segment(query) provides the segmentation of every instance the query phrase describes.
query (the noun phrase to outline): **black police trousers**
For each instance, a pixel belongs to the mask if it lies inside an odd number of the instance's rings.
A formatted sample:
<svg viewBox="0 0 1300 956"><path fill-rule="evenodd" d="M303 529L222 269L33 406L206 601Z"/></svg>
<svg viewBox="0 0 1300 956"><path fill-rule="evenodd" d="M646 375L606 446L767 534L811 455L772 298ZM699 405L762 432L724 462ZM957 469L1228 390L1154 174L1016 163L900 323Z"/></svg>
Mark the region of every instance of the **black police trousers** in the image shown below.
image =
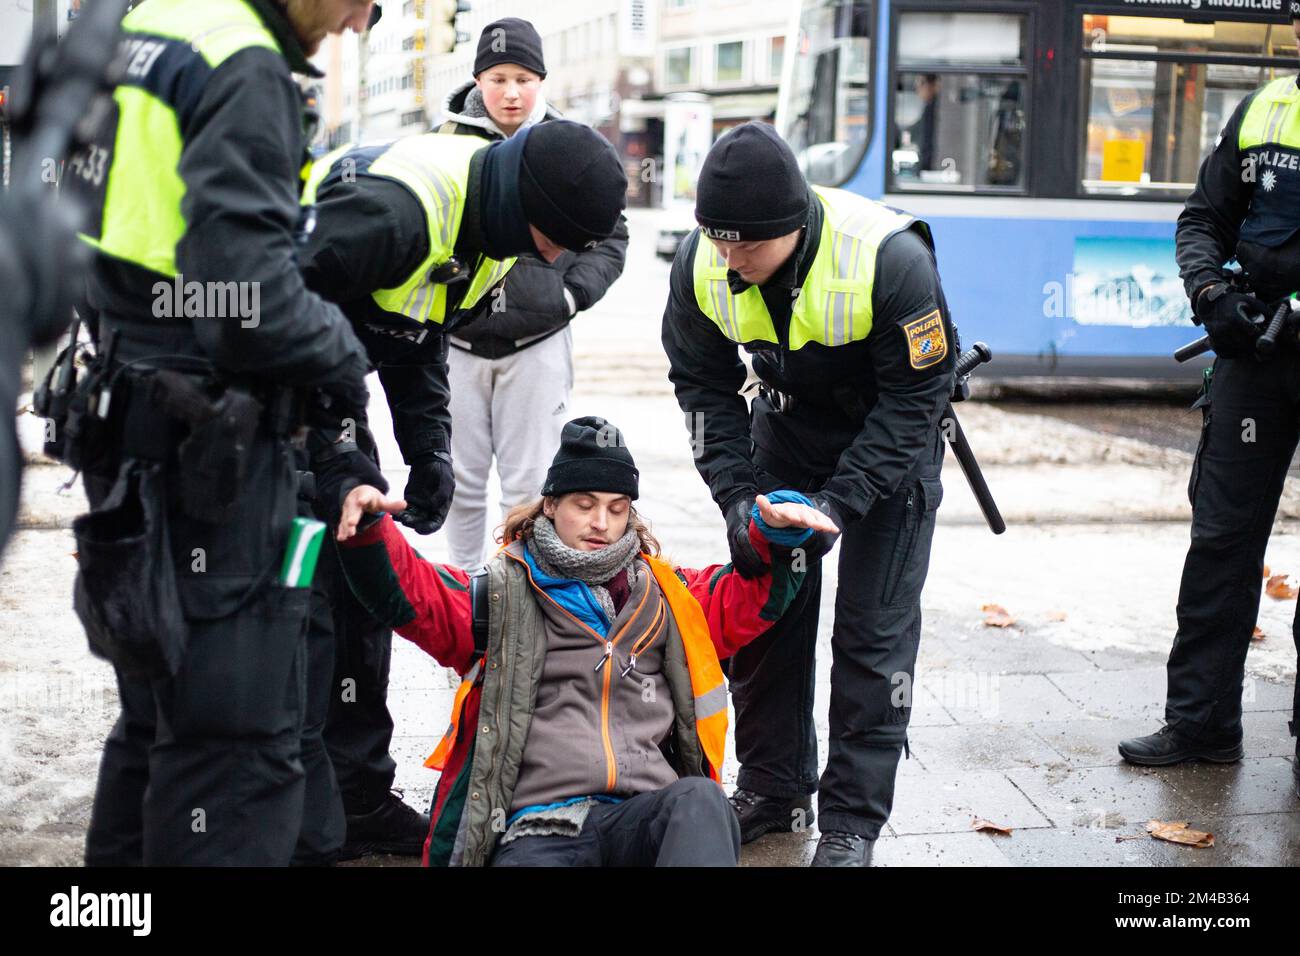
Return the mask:
<svg viewBox="0 0 1300 956"><path fill-rule="evenodd" d="M898 760L905 747L921 628L920 596L926 577L937 509L941 499L942 445L937 431L915 474L904 481L894 495L875 504L865 518L842 529L831 642L832 652L828 753L818 799L818 825L822 831L836 830L876 839L891 813ZM802 590L781 621L729 659L728 674L736 718L736 754L741 765L737 786L771 797L792 797L818 792L816 727L814 720L815 657L821 593L821 569L810 567ZM776 465L782 476L760 470L761 491L785 488L807 492L819 491L827 476L800 476L788 465Z"/></svg>
<svg viewBox="0 0 1300 956"><path fill-rule="evenodd" d="M337 559L331 531L327 529L313 577L311 603L306 642L306 701L301 743L301 757L306 777L305 781L302 826L292 860L292 864L306 866L327 865L335 860L346 838L346 823L342 798L335 771L324 741L324 728L332 694L335 657L334 611ZM303 517L317 518L310 498L300 488L299 511Z"/></svg>
<svg viewBox="0 0 1300 956"><path fill-rule="evenodd" d="M293 852L303 813L304 773L300 750L305 698L304 643L310 588L282 588L276 579L296 509L296 476L285 441L259 433L250 452L245 497L236 518L218 526L188 518L178 506L174 471L164 471L169 537L190 638L177 676L148 683L117 673L122 712L105 743L85 850L86 865L288 865ZM87 476L85 485L93 509L108 497L114 481Z"/></svg>
<svg viewBox="0 0 1300 956"><path fill-rule="evenodd" d="M1300 355L1286 350L1271 361L1218 357L1208 393L1196 402L1203 412L1203 430L1188 486L1193 512L1190 547L1185 561L1177 608L1178 628L1167 665L1166 722L1179 734L1199 740L1232 744L1242 740L1242 697L1245 663L1259 608L1265 552L1287 473L1300 435ZM1300 727L1300 694L1291 726L1293 735ZM1292 625L1300 657L1300 615Z"/></svg>
<svg viewBox="0 0 1300 956"><path fill-rule="evenodd" d="M324 598L328 603L328 613L313 616L313 642L328 629L330 636L332 678L323 736L342 794L343 805L348 815L360 815L375 809L387 796L394 783L396 764L389 752L394 725L387 703L393 632L375 621L352 594L341 566L336 548L331 541L318 567Z"/></svg>
<svg viewBox="0 0 1300 956"><path fill-rule="evenodd" d="M685 777L660 790L642 793L616 804L598 803L592 807L578 836L522 836L498 848L491 862L492 866L642 867L655 866L736 866L741 847L739 824L718 783L703 777Z"/></svg>

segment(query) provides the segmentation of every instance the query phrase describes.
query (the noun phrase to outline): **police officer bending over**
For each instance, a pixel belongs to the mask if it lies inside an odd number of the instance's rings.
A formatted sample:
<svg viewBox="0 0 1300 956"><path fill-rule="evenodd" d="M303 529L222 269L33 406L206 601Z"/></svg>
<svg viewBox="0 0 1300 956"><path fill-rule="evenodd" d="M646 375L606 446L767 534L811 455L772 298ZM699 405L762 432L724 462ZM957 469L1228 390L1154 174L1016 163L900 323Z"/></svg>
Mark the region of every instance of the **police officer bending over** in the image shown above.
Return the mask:
<svg viewBox="0 0 1300 956"><path fill-rule="evenodd" d="M304 772L300 751L303 652L309 588L282 586L277 580L296 510L297 481L289 444L307 394L328 423L364 413L365 352L340 311L305 289L293 252L305 145L301 97L291 72L319 75L307 61L326 34L365 28L372 4L350 0L280 3L269 0L145 0L123 19L125 75L92 145L69 161L66 180L95 210L85 237L97 252L86 292L101 348L77 420L66 420L69 457L82 468L93 511L76 522L80 570L75 601L92 645L116 664L122 712L105 744L86 847L87 864L286 865L303 817Z"/></svg>
<svg viewBox="0 0 1300 956"><path fill-rule="evenodd" d="M676 393L695 443L696 465L726 519L733 561L742 574L757 575L764 567L747 536L747 520L756 494L785 486L809 493L842 531L834 626L829 758L820 783L821 836L813 865L869 865L872 846L891 811L897 763L905 745L921 620L919 603L941 491L940 419L952 389L955 346L927 225L846 191L808 187L788 146L764 123L749 123L721 137L705 159L697 191L697 229L681 246L673 266L662 331ZM821 565L809 566L806 585L780 624L731 658L729 674L737 718L738 789L733 796L745 843L773 830L791 830L813 822L810 795L818 789L816 732L812 713ZM749 352L762 387L750 410L740 393L747 376L736 346ZM805 557L814 563L837 539L823 533Z"/></svg>
<svg viewBox="0 0 1300 956"><path fill-rule="evenodd" d="M1193 514L1190 547L1186 558L1177 608L1178 628L1168 661L1165 724L1157 733L1120 742L1119 752L1128 763L1164 765L1195 759L1229 763L1242 758L1242 692L1244 666L1259 607L1264 555L1285 479L1300 433L1300 363L1294 331L1284 334L1278 354L1266 362L1255 356L1259 331L1251 317L1271 314L1278 303L1300 288L1300 86L1295 75L1280 77L1247 97L1231 116L1214 151L1205 161L1177 228L1177 257L1197 321L1206 328L1218 357L1198 405L1204 414L1204 426L1189 485ZM1223 265L1235 257L1243 269L1248 292L1225 281ZM1292 24L1300 38L1300 2L1291 2ZM1296 734L1300 702L1290 728Z"/></svg>
<svg viewBox="0 0 1300 956"><path fill-rule="evenodd" d="M614 148L596 132L575 122L555 120L491 145L478 139L426 133L375 146L344 147L314 164L305 200L315 202L315 224L301 258L308 287L342 306L377 369L392 414L395 436L411 474L404 494L409 506L397 519L422 535L437 532L445 519L455 487L451 462L446 330L461 316L482 307L489 323L502 281L520 256L535 256L552 263L565 249L589 249L615 232L625 201L627 178ZM342 793L348 828L342 859L377 851L420 856L429 822L391 793L396 766L388 751L394 727L386 702L392 634L363 611L340 574L334 549L327 548L318 572L318 590L326 603L313 614L313 626L333 631L334 680L323 690L330 697L323 735ZM340 501L319 502L320 514L336 520ZM350 678L355 694L346 701L335 690Z"/></svg>

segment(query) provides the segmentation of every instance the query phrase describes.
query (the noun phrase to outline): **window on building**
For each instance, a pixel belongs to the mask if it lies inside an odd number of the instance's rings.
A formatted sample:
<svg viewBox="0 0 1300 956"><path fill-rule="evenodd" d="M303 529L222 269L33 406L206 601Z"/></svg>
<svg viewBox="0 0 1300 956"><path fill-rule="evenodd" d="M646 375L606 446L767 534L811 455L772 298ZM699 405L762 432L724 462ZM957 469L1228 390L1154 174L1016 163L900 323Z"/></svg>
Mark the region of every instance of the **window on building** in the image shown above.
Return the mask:
<svg viewBox="0 0 1300 956"><path fill-rule="evenodd" d="M904 13L900 20L894 95L894 124L891 175L897 189L970 192L1025 189L1025 136L1028 89L1026 19L1023 15L995 13Z"/></svg>
<svg viewBox="0 0 1300 956"><path fill-rule="evenodd" d="M694 82L694 50L691 46L665 50L665 86L688 86Z"/></svg>
<svg viewBox="0 0 1300 956"><path fill-rule="evenodd" d="M1290 26L1219 21L1195 22L1163 17L1083 15L1082 30L1084 49L1081 73L1084 128L1081 132L1080 188L1084 195L1181 199L1193 188L1199 167L1235 108L1250 92L1281 74L1295 72L1296 38Z"/></svg>
<svg viewBox="0 0 1300 956"><path fill-rule="evenodd" d="M785 40L784 36L769 37L768 46L767 79L775 84L780 81L784 58Z"/></svg>
<svg viewBox="0 0 1300 956"><path fill-rule="evenodd" d="M729 41L715 45L714 74L716 83L738 83L744 79L744 41Z"/></svg>

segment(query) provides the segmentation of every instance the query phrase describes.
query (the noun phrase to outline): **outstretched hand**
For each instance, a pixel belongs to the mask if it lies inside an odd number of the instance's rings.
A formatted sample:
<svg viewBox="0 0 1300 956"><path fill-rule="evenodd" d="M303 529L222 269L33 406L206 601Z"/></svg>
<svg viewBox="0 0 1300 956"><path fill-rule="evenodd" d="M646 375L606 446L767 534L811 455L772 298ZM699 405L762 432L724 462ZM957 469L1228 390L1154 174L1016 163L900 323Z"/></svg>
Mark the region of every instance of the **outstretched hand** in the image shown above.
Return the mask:
<svg viewBox="0 0 1300 956"><path fill-rule="evenodd" d="M782 528L791 527L808 528L819 532L838 533L840 529L834 523L828 515L816 508L806 505L792 502L773 505L765 495L758 495L755 499L762 519L770 528Z"/></svg>
<svg viewBox="0 0 1300 956"><path fill-rule="evenodd" d="M405 510L408 503L403 499L389 499L376 487L369 485L358 485L349 492L344 500L335 540L342 542L354 536L358 524L364 514L396 513Z"/></svg>

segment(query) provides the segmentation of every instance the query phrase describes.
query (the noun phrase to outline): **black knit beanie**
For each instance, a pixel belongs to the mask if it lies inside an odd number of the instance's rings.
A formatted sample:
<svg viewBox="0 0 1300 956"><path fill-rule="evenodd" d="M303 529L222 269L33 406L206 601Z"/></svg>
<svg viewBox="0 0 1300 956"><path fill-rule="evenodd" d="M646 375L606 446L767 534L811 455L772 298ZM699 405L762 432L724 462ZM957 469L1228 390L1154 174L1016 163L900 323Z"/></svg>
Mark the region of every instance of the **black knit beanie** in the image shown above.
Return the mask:
<svg viewBox="0 0 1300 956"><path fill-rule="evenodd" d="M542 41L539 34L531 23L519 18L508 17L489 23L480 35L472 73L475 77L491 67L503 64L514 64L525 68L545 79L546 69L544 64Z"/></svg>
<svg viewBox="0 0 1300 956"><path fill-rule="evenodd" d="M726 133L712 146L703 163L697 185L696 218L705 236L723 241L744 242L768 240L792 233L806 223L809 206L809 189L792 151L768 123L751 121Z"/></svg>
<svg viewBox="0 0 1300 956"><path fill-rule="evenodd" d="M594 130L582 124L566 120L551 120L532 127L524 146L519 178L520 197L528 222L557 244L567 249L579 251L590 248L613 234L626 201L627 179L621 160L612 145Z"/></svg>
<svg viewBox="0 0 1300 956"><path fill-rule="evenodd" d="M550 467L541 493L546 496L557 497L570 492L594 491L625 494L635 501L639 495L639 473L618 429L601 417L584 417L570 421L563 427L560 446Z"/></svg>

